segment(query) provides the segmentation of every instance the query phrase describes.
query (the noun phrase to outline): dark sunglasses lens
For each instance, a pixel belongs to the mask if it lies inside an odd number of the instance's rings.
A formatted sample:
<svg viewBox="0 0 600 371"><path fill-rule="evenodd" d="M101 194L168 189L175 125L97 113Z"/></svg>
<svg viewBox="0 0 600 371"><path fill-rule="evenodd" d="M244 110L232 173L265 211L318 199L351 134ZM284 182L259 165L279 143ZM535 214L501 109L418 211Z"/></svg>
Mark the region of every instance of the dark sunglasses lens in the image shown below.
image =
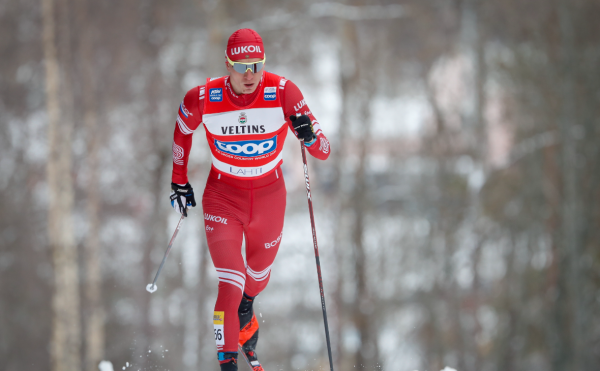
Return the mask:
<svg viewBox="0 0 600 371"><path fill-rule="evenodd" d="M234 61L233 67L236 72L243 74L245 73L247 69L249 69L254 73L255 73L261 70L264 64L264 62L259 62L252 64L247 64L235 63Z"/></svg>
<svg viewBox="0 0 600 371"><path fill-rule="evenodd" d="M234 63L233 66L234 70L239 73L244 74L246 70L246 65L238 63Z"/></svg>

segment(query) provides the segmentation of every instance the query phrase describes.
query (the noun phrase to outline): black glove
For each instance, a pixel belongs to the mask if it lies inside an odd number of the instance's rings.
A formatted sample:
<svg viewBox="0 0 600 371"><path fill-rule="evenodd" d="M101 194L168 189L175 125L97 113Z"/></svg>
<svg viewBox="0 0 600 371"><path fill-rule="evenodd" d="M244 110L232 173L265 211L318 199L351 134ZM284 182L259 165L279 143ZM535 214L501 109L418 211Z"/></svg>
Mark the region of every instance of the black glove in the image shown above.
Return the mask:
<svg viewBox="0 0 600 371"><path fill-rule="evenodd" d="M172 207L177 211L187 217L187 206L195 207L196 203L193 190L189 182L186 185L182 186L175 183L171 183L171 187L172 189L170 197Z"/></svg>
<svg viewBox="0 0 600 371"><path fill-rule="evenodd" d="M316 138L312 124L309 117L306 115L302 115L298 117L291 115L290 119L294 128L298 135L298 138L304 141L305 144L313 142Z"/></svg>

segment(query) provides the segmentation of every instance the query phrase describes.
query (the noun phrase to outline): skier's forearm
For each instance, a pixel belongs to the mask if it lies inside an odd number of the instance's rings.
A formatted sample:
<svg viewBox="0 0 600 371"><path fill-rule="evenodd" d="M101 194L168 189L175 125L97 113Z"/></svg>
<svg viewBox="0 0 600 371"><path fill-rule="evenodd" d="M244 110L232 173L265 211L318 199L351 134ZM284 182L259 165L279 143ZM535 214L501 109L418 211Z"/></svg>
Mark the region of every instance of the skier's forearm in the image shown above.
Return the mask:
<svg viewBox="0 0 600 371"><path fill-rule="evenodd" d="M187 166L189 158L189 154L192 144L192 135L184 135L176 125L174 136L173 145L173 161L172 182L178 184L184 184L188 183L187 172Z"/></svg>
<svg viewBox="0 0 600 371"><path fill-rule="evenodd" d="M198 99L199 93L205 89L203 85L191 89L187 92L178 110L173 139L173 165L172 182L178 184L188 184L187 171L187 166L192 143L192 135L202 122L203 100Z"/></svg>
<svg viewBox="0 0 600 371"><path fill-rule="evenodd" d="M329 142L323 133L321 126L313 114L298 87L292 81L287 81L285 88L281 90L282 102L284 109L286 119L292 116L306 116L310 120L314 134L316 138L315 140L308 142L305 141L305 145L308 151L312 156L321 160L326 160L329 156L330 150ZM288 122L292 131L295 131L291 119Z"/></svg>
<svg viewBox="0 0 600 371"><path fill-rule="evenodd" d="M320 131L314 143L309 146L307 145L306 147L309 153L314 157L321 160L325 160L329 157L330 151L330 147L328 139Z"/></svg>

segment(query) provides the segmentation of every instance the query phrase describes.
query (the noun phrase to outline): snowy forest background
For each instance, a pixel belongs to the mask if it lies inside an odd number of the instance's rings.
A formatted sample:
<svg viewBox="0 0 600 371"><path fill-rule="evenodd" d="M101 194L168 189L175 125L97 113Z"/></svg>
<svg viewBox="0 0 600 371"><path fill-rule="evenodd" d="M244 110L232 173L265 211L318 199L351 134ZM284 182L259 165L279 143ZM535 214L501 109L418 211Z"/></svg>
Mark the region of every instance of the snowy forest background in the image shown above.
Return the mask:
<svg viewBox="0 0 600 371"><path fill-rule="evenodd" d="M327 162L308 159L336 370L436 371L448 366L461 371L597 370L600 357L600 2L596 0L431 0L322 2L291 0L165 0L121 1L61 0L2 0L0 12L0 371L97 371L100 360L112 361L115 370L217 370L211 318L218 283L207 251L200 206L186 219L152 296L147 291L179 217L169 205L172 136L178 106L186 91L211 77L224 75L223 52L228 36L237 28L252 27L264 37L268 70L295 81L331 142L332 155ZM283 168L289 194L283 241L268 287L257 299L261 331L258 352L266 370L328 370L328 363L299 146L293 136L288 136ZM189 169L191 182L200 196L211 163L202 128L195 136Z"/></svg>

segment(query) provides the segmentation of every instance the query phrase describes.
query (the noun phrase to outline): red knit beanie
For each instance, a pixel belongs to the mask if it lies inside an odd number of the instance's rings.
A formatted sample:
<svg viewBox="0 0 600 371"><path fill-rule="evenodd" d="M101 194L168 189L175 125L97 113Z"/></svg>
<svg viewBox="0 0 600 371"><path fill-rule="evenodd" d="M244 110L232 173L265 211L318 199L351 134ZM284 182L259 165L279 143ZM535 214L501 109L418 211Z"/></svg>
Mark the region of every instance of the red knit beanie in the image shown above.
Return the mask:
<svg viewBox="0 0 600 371"><path fill-rule="evenodd" d="M238 61L253 58L264 58L264 50L262 38L260 36L257 32L251 29L241 29L234 32L229 38L226 51L227 56L233 61Z"/></svg>

